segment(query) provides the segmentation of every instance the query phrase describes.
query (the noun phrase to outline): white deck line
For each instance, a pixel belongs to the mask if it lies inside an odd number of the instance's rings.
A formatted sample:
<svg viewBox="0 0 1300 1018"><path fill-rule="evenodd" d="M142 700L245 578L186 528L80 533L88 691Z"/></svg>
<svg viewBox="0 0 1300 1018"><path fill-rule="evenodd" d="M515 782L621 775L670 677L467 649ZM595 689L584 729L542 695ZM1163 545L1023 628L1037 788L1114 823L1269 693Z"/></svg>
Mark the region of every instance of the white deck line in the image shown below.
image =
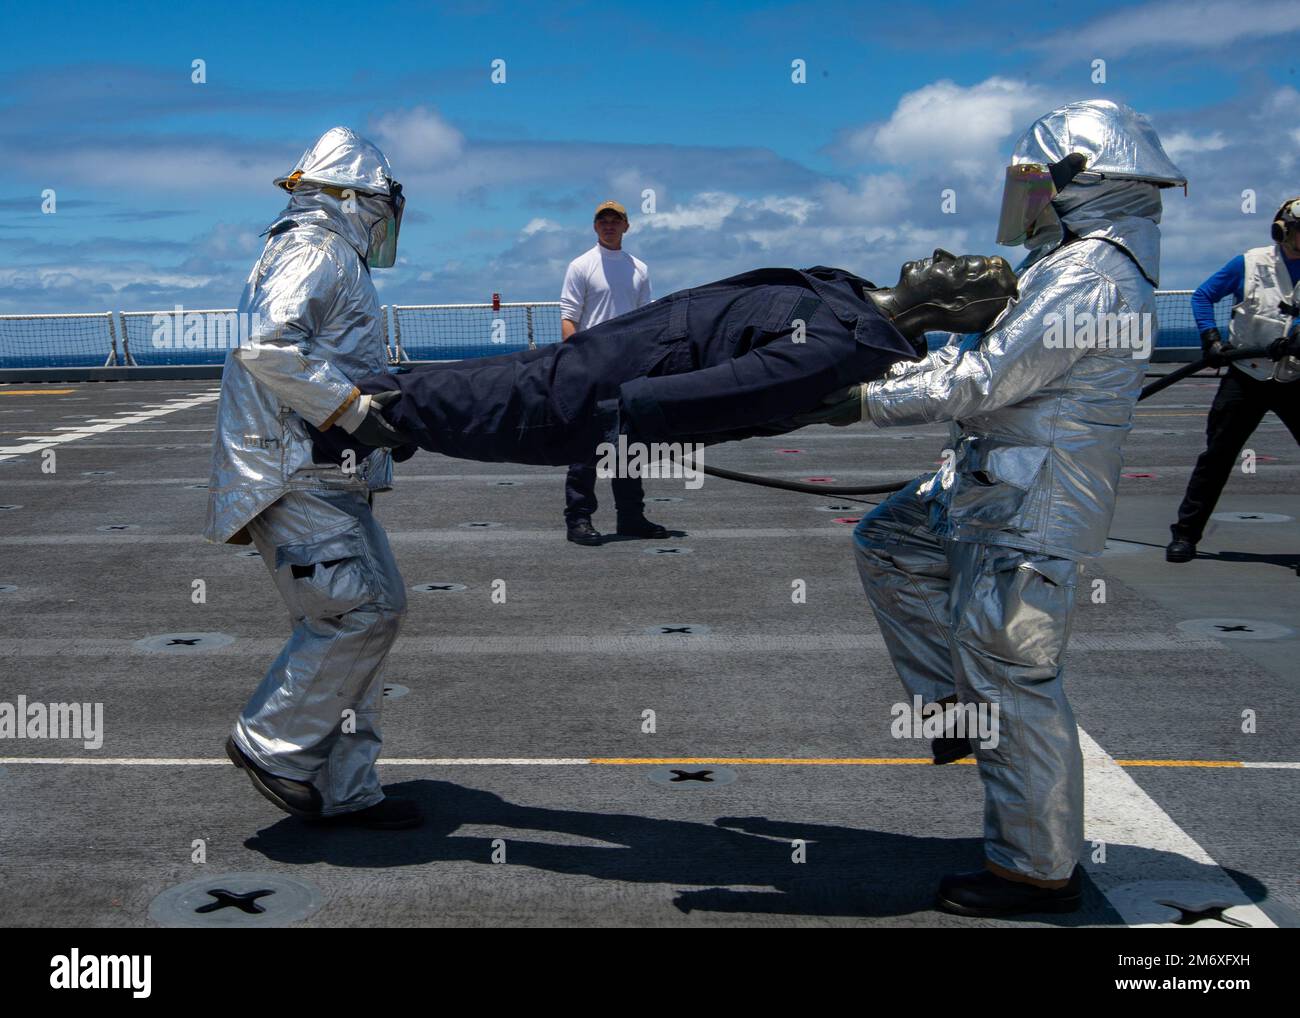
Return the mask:
<svg viewBox="0 0 1300 1018"><path fill-rule="evenodd" d="M1241 899L1242 891L1197 841L1187 834L1114 758L1099 746L1082 728L1078 728L1085 764L1085 835L1090 843L1103 843L1107 850L1105 863L1092 862L1091 851L1085 851L1083 864L1091 879L1128 925L1154 925L1136 915L1124 896L1113 892L1126 884L1156 880L1163 882L1186 881L1222 888L1223 896L1230 901ZM1275 928L1275 923L1255 904L1235 906L1232 915L1256 928Z"/></svg>

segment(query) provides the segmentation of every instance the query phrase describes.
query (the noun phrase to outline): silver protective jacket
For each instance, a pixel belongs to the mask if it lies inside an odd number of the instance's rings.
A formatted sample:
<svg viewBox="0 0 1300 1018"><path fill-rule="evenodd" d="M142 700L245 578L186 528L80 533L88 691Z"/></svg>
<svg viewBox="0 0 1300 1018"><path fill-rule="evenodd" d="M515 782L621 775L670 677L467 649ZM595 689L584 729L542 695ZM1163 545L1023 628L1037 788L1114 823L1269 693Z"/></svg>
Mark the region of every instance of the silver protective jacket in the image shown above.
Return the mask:
<svg viewBox="0 0 1300 1018"><path fill-rule="evenodd" d="M890 376L867 387L870 419L880 427L954 421L951 451L942 470L922 483L919 493L928 510L930 526L939 537L1012 547L1075 560L1101 553L1112 518L1121 466L1121 446L1130 428L1155 330L1154 284L1158 281L1160 197L1154 184L1126 180L1067 187L1053 204L1071 239L1038 247L1020 270L1019 295L978 343L952 342L916 363L899 363Z"/></svg>
<svg viewBox="0 0 1300 1018"><path fill-rule="evenodd" d="M290 490L373 492L391 487L392 465L390 452L377 449L348 472L332 464L315 464L304 420L320 430L330 426L359 394L352 381L387 368L382 312L365 261L370 228L385 211L380 202L363 195L346 212L339 200L303 183L293 192L289 205L269 228L270 237L247 282L239 309L249 337L227 355L213 446L206 538L214 542L248 543L244 525Z"/></svg>

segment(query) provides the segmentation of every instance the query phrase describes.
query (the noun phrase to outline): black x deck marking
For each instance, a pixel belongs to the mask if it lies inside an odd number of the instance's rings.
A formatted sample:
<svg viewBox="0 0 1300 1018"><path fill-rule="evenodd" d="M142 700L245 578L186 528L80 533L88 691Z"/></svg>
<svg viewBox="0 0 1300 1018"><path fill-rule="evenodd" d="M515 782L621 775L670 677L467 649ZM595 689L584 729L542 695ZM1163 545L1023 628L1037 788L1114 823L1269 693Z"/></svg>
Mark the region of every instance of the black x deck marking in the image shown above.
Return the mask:
<svg viewBox="0 0 1300 1018"><path fill-rule="evenodd" d="M673 769L669 772L675 776L669 780L673 782L696 781L708 783L712 782L712 770L689 771Z"/></svg>
<svg viewBox="0 0 1300 1018"><path fill-rule="evenodd" d="M267 889L245 892L231 892L221 888L208 891L216 900L195 909L196 913L204 914L214 912L227 907L234 907L247 914L261 914L265 912L264 908L257 903L257 899L274 893L274 890Z"/></svg>

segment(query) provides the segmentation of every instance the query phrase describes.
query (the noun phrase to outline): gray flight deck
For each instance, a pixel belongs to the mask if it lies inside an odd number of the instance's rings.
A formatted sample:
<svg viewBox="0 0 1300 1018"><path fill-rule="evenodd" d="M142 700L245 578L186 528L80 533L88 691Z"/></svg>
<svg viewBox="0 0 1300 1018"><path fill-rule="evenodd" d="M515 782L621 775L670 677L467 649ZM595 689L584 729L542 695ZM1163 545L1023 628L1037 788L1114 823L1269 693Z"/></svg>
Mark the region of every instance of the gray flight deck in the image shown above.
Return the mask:
<svg viewBox="0 0 1300 1018"><path fill-rule="evenodd" d="M317 830L276 812L223 757L222 740L289 628L260 558L201 541L216 381L21 383L0 386L0 515L0 702L103 703L105 736L98 750L69 739L0 739L0 926L137 926L174 922L150 906L174 886L205 880L238 896L291 876L316 894L303 920L270 907L259 916L225 905L193 921L319 925L1132 925L1167 922L1296 926L1300 908L1298 695L1300 691L1300 453L1271 414L1252 440L1257 472L1234 474L1219 511L1286 516L1215 523L1193 564L1165 564L1167 529L1202 440L1215 380L1199 377L1171 387L1139 410L1109 552L1085 568L1068 661L1068 686L1088 752L1088 879L1081 913L1004 923L948 917L931 908L939 876L980 865L981 787L973 765L929 766L927 742L890 736L891 706L904 698L858 584L850 521L866 508L839 498L760 489L711 478L694 491L678 480L648 480L648 516L675 531L669 542L611 540L596 549L566 543L562 523L563 469L462 462L424 454L398 467L396 489L375 502L409 586L453 587L416 592L387 672L384 783L421 803L431 819L421 830L393 833ZM857 485L912 476L938 461L945 429L820 428L708 450L707 462L744 471ZM600 481L596 527L614 529L608 484ZM807 603L792 603L792 581L806 580ZM207 603L190 595L201 578Z"/></svg>

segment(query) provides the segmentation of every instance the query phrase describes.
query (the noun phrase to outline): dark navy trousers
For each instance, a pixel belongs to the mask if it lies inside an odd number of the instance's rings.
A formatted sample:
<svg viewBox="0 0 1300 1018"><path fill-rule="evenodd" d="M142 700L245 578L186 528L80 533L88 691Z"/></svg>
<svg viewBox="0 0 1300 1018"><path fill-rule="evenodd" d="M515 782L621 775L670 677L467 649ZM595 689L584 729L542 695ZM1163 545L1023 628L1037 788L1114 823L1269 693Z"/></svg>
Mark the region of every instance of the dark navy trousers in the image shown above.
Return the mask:
<svg viewBox="0 0 1300 1018"><path fill-rule="evenodd" d="M867 295L873 284L840 269L818 267L809 269L762 269L673 294L576 334L566 342L517 353L369 376L358 383L363 393L397 389L402 395L385 413L393 425L411 435L420 448L480 461L565 465L590 461L598 445L625 433L633 441L712 443L771 433L765 427L812 408L837 389L880 377L896 362L924 354L892 326Z"/></svg>
<svg viewBox="0 0 1300 1018"><path fill-rule="evenodd" d="M596 495L597 465L595 459L583 463L571 464L566 475L564 516L567 524L571 525L579 520L588 519L597 511L599 501ZM609 479L618 516L633 519L640 517L644 511L644 487L640 477L623 477L615 476Z"/></svg>
<svg viewBox="0 0 1300 1018"><path fill-rule="evenodd" d="M1270 380L1259 380L1230 367L1224 374L1207 417L1207 447L1197 460L1178 512L1178 522L1171 527L1173 536L1196 543L1200 541L1221 494L1237 464L1240 452L1267 412L1272 410L1300 443L1300 382L1282 383Z"/></svg>

